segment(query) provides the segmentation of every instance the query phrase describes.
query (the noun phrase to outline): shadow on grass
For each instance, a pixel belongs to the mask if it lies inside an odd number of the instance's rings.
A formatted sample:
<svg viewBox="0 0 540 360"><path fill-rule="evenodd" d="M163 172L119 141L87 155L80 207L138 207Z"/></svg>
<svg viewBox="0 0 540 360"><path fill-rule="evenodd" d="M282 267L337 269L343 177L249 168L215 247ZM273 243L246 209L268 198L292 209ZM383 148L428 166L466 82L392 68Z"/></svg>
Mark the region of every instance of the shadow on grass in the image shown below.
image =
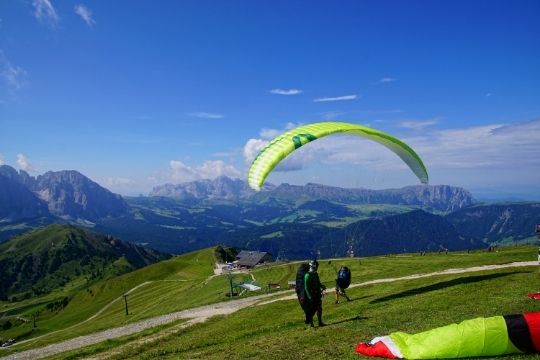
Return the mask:
<svg viewBox="0 0 540 360"><path fill-rule="evenodd" d="M364 317L357 315L359 316L357 316L350 318L334 322L328 323L326 324L329 325L335 325L344 323L352 321L367 320L368 318L369 317Z"/></svg>
<svg viewBox="0 0 540 360"><path fill-rule="evenodd" d="M520 273L526 273L522 271L516 271L514 272L510 272L493 274L473 276L459 278L447 281L445 281L426 286L408 290L398 293L386 296L372 300L370 303L371 304L379 303L387 301L425 293L442 289L454 286L465 284L469 284L498 278Z"/></svg>
<svg viewBox="0 0 540 360"><path fill-rule="evenodd" d="M374 295L366 295L364 296L352 298L351 299L350 301L341 301L340 299L340 303L342 302L346 303L348 302L352 302L360 300L371 297Z"/></svg>

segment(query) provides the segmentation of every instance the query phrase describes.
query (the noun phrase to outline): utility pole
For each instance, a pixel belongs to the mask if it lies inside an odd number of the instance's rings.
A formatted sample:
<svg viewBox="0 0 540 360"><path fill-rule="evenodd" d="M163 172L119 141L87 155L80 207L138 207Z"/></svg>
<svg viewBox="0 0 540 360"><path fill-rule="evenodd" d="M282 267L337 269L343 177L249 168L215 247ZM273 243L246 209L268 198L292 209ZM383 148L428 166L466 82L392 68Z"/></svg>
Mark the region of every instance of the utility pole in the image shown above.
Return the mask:
<svg viewBox="0 0 540 360"><path fill-rule="evenodd" d="M540 224L537 224L535 230L536 235L540 242ZM540 266L540 243L539 245L538 260Z"/></svg>
<svg viewBox="0 0 540 360"><path fill-rule="evenodd" d="M229 271L227 275L229 280L230 290L229 294L229 298L232 299L233 295L233 275L231 271Z"/></svg>
<svg viewBox="0 0 540 360"><path fill-rule="evenodd" d="M127 301L128 293L124 293L123 295L125 303L125 312L126 316L129 315L128 310L128 305Z"/></svg>

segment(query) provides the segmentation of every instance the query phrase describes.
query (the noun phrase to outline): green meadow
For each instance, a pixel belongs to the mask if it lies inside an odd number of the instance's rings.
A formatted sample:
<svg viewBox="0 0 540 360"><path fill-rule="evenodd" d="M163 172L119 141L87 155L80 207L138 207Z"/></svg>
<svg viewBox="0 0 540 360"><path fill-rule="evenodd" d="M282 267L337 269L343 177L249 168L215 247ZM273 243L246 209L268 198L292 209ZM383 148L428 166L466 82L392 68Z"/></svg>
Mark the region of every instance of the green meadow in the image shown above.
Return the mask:
<svg viewBox="0 0 540 360"><path fill-rule="evenodd" d="M378 279L397 278L413 274L424 274L446 269L535 260L537 248L530 246L500 248L497 252L478 251L449 253L409 254L363 258L327 259L320 260L319 276L328 289L323 304L326 328L306 328L303 323L303 314L296 300L286 300L248 307L227 316L216 316L203 323L181 328L181 322L165 325L123 338L114 339L70 353L60 354L52 358L82 358L90 356L119 359L131 358L138 359L170 358L231 359L259 358L278 359L307 358L359 358L354 352L354 344L394 331L417 332L475 317L501 315L538 310L540 303L529 299L527 293L540 290L539 269L534 266L435 276L412 280L403 280L353 287L357 284ZM228 298L229 279L227 275L213 276L214 261L212 248L170 259L106 281L101 281L75 293L67 307L56 314L38 318L36 330L28 323L1 333L1 337L19 336L18 340L33 339L0 351L0 355L37 347L156 316L212 303L237 300ZM276 296L292 294L287 289L288 281L293 280L298 266L296 262L262 266L248 273L233 275L233 283L248 282L261 286L261 291L244 294L240 298L272 291ZM334 304L333 286L336 270L342 265L351 267L354 285L347 291L353 301ZM27 316L29 309L46 305L46 298L10 309L10 316ZM122 294L128 291L129 313L126 317ZM268 283L280 284L280 289L268 289ZM517 355L509 358L531 358L537 356Z"/></svg>

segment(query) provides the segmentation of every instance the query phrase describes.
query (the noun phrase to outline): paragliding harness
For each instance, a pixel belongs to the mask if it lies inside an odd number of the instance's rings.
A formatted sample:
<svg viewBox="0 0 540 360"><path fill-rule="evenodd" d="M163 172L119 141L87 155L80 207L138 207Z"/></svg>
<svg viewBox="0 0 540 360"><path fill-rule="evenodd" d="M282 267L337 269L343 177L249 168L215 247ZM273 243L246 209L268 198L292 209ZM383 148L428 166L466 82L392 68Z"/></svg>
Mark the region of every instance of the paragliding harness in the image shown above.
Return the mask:
<svg viewBox="0 0 540 360"><path fill-rule="evenodd" d="M347 267L343 267L338 271L337 284L341 289L347 289L349 286L351 282L351 272L349 268Z"/></svg>
<svg viewBox="0 0 540 360"><path fill-rule="evenodd" d="M306 263L302 263L299 267L297 271L295 284L295 288L296 292L299 302L303 305L306 301L307 297L305 293L305 286L304 282L305 274L309 272L309 265Z"/></svg>

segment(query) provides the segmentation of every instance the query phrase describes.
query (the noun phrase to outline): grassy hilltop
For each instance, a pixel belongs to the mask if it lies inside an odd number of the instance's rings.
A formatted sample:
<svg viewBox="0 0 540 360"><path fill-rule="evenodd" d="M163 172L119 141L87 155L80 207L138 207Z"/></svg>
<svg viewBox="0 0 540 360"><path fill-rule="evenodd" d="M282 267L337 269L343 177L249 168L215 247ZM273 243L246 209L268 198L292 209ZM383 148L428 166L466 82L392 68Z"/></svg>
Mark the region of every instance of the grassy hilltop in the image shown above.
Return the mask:
<svg viewBox="0 0 540 360"><path fill-rule="evenodd" d="M333 289L335 269L344 264L351 268L354 283L433 272L446 269L534 260L537 250L531 246L502 248L492 254L484 251L442 254L408 255L321 260L319 273L329 290L323 301L324 319L330 325L324 328L306 329L303 323L303 315L295 299L248 307L227 316L214 317L203 323L184 328L175 323L148 330L140 334L111 340L84 349L57 355L53 358L82 358L88 356L119 359L132 358L187 358L222 359L264 358L281 359L304 358L359 358L354 352L355 343L394 331L416 332L474 317L499 315L538 310L539 304L527 298L527 293L540 290L538 267L534 266L428 277L414 280L404 280L353 287L348 292L353 302L334 305ZM0 337L38 338L1 351L0 356L13 352L41 346L163 314L227 300L228 278L224 275L213 277L214 256L212 248L163 261L115 278L98 282L75 293L67 307L53 315L43 309L34 331L29 323L0 332ZM280 283L285 290L288 280L293 280L298 262L262 267L247 274L235 275L234 282L254 280L265 292L267 283ZM26 316L47 303L38 299L17 304L0 303L1 309L9 315ZM133 288L128 297L130 315L125 315L121 294ZM523 359L535 356L516 356Z"/></svg>

